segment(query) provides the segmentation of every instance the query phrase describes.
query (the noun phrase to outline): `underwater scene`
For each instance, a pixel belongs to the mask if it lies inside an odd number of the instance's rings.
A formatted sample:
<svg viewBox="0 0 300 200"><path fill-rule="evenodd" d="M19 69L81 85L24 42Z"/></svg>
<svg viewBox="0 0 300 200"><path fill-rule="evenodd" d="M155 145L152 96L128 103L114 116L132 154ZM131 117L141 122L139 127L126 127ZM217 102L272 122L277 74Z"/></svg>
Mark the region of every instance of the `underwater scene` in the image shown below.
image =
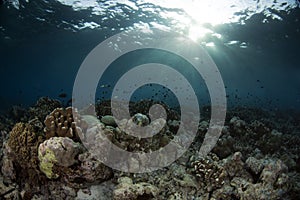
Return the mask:
<svg viewBox="0 0 300 200"><path fill-rule="evenodd" d="M277 200L296 200L300 198L300 0L0 0L0 200L66 200Z"/></svg>

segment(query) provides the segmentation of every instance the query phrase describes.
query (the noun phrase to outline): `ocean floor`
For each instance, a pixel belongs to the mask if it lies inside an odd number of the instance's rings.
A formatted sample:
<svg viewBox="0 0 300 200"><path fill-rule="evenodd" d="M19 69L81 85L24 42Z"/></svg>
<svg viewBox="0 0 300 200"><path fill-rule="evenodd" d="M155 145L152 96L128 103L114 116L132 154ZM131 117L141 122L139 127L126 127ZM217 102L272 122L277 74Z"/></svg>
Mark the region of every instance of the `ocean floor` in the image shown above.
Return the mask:
<svg viewBox="0 0 300 200"><path fill-rule="evenodd" d="M180 123L178 113L164 105L167 111L167 124L152 138L139 139L128 135L121 131L111 116L109 101L96 104L96 112L101 123L94 129L85 125L85 116L73 115L71 106L66 108L59 101L45 97L38 100L34 106L28 108L14 107L7 114L0 116L0 154L1 158L0 193L0 199L72 199L85 200L89 199L106 200L145 200L150 199L185 200L235 200L300 199L300 113L290 111L284 112L242 107L228 109L225 125L217 144L209 154L203 158L197 156L209 124L210 112L209 107L203 107L197 134L192 144L183 156L167 167L153 172L143 173L127 173L114 170L104 165L82 144L81 137L83 130L77 128L79 123L88 130L94 130L93 134L85 135L95 142L91 148L97 150L97 145L102 145L99 141L99 133L105 134L113 143L122 149L132 152L149 152L157 150L168 144L177 132ZM147 100L130 104L133 117L124 122L131 120L141 126L149 125L148 110L153 103Z"/></svg>

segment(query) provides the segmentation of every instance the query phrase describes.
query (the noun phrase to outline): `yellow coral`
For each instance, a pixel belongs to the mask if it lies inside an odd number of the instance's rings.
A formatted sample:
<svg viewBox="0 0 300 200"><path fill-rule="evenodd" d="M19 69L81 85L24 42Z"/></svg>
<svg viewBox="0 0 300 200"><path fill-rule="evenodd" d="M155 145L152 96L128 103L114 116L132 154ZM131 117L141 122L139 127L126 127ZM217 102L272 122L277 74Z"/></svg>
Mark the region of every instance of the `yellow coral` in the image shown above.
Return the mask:
<svg viewBox="0 0 300 200"><path fill-rule="evenodd" d="M53 167L55 162L57 162L57 160L55 156L54 152L49 149L46 149L45 152L43 152L39 150L38 155L38 159L39 157L40 162L39 166L41 171L49 178L57 178L58 176L57 174L53 173Z"/></svg>

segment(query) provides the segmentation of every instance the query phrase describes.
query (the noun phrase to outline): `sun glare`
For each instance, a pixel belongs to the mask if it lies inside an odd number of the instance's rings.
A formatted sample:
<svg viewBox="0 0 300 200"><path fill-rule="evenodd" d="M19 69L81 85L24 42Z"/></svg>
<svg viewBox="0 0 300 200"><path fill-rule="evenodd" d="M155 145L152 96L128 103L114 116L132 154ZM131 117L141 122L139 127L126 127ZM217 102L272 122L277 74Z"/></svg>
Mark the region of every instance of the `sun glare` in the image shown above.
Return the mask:
<svg viewBox="0 0 300 200"><path fill-rule="evenodd" d="M212 33L212 31L208 29L203 27L202 25L196 24L194 25L190 25L189 28L188 33L188 37L194 41L196 41L200 38L204 37L206 34L211 33Z"/></svg>
<svg viewBox="0 0 300 200"><path fill-rule="evenodd" d="M220 24L228 23L238 21L234 14L246 8L245 4L243 0L226 0L222 1L218 0L188 0L184 1L180 0L159 0L151 0L162 6L172 8L177 8L182 9L186 14L184 21L181 14L181 19L176 17L175 13L164 13L164 17L168 18L172 18L184 24L187 29L187 36L196 41L201 38L203 38L207 33L212 34L213 32L209 29L203 26L206 24L213 26Z"/></svg>
<svg viewBox="0 0 300 200"><path fill-rule="evenodd" d="M195 1L197 0L192 0L190 4L186 4L183 8L192 20L192 21L189 25L188 37L195 41L199 39L204 37L208 33L212 34L213 32L207 28L206 28L202 25L206 24L209 24L213 26L229 22L233 17L233 11L229 4L228 5L228 1L221 1L213 0L205 1L201 0Z"/></svg>

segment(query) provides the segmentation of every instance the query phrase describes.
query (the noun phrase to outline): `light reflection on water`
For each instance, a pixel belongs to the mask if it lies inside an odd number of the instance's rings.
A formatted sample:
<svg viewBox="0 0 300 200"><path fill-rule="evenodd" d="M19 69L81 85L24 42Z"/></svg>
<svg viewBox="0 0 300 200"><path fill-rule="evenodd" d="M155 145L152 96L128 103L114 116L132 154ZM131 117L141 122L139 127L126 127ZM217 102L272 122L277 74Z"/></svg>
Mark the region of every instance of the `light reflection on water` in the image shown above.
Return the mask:
<svg viewBox="0 0 300 200"><path fill-rule="evenodd" d="M83 16L78 16L78 18L73 19L60 12L65 12L65 10L56 9L56 4L51 1L41 0L43 1L37 1L33 4L30 0L23 1L13 0L7 0L6 5L23 11L25 8L34 9L34 4L38 8L38 12L32 12L31 15L35 16L36 20L46 23L54 23L58 27L67 30L78 31L88 29L109 29L113 31L121 31L125 29L137 28L147 26L176 31L184 34L197 41L207 35L216 34L221 35L215 32L212 27L222 24L236 23L243 24L255 14L261 13L265 16L262 22L267 23L271 20L283 20L279 13L282 11L289 12L290 10L299 6L298 0L254 0L250 1L242 0L225 0L227 1L213 0L204 1L202 0L142 0L111 0L107 1L91 0L57 0L61 5L71 7L74 12L88 12ZM123 20L131 22L134 18L135 22L124 26ZM240 47L245 49L245 43ZM55 20L53 20L53 14L55 14Z"/></svg>
<svg viewBox="0 0 300 200"><path fill-rule="evenodd" d="M75 10L79 11L80 10L91 9L93 14L102 16L108 9L115 8L110 11L112 16L117 15L121 15L124 17L128 17L122 8L123 7L129 9L133 12L140 10L141 13L151 13L162 19L165 19L170 27L178 32L182 32L189 36L192 39L196 41L208 34L215 33L204 24L208 24L215 26L220 24L233 23L239 23L244 24L245 20L249 19L252 15L259 13L263 13L266 17L263 22L268 22L268 18L282 20L282 18L276 13L282 11L288 11L298 5L295 0L280 0L276 1L264 0L251 1L241 0L225 0L227 1L213 0L206 1L200 0L146 0L131 1L127 0L108 1L82 0L77 1L69 0L58 0L63 4L71 6ZM100 27L100 25L96 26L94 22L84 22L81 27L77 25L76 27L80 29L89 27L90 28L95 28ZM165 25L158 22L155 23L151 22L148 24L153 26L158 25L164 27ZM241 44L241 48L245 48L245 44ZM140 14L140 18L146 15ZM143 21L139 22L143 25Z"/></svg>

